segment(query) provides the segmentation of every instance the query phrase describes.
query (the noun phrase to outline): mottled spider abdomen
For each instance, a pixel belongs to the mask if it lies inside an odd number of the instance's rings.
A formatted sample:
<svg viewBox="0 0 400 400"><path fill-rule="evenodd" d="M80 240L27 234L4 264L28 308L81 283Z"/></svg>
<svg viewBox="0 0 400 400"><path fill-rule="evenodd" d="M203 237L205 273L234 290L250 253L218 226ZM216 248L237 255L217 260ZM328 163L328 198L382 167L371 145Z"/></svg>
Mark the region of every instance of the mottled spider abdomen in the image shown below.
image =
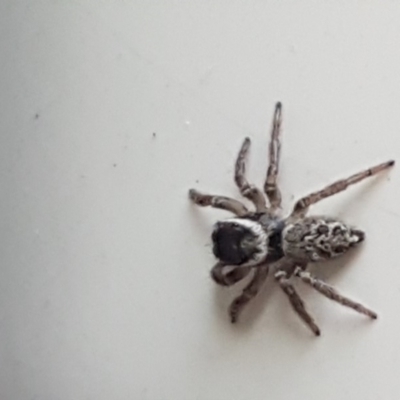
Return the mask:
<svg viewBox="0 0 400 400"><path fill-rule="evenodd" d="M348 251L348 250L364 240L365 234L359 230L351 227L336 219L327 217L306 217L287 224L282 233L282 247L285 255L297 260L314 262L325 260L339 256Z"/></svg>

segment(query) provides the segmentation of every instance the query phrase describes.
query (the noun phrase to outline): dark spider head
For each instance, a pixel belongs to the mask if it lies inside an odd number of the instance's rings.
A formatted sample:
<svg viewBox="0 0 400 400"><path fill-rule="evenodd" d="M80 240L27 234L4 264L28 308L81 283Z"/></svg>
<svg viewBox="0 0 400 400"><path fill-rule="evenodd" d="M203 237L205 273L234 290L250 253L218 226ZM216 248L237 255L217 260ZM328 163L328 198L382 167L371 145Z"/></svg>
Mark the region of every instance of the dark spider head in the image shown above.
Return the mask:
<svg viewBox="0 0 400 400"><path fill-rule="evenodd" d="M238 218L234 218L225 221L217 222L214 227L212 235L213 245L213 252L216 258L228 265L256 265L265 260L268 252L268 238L267 234L259 223L251 220Z"/></svg>

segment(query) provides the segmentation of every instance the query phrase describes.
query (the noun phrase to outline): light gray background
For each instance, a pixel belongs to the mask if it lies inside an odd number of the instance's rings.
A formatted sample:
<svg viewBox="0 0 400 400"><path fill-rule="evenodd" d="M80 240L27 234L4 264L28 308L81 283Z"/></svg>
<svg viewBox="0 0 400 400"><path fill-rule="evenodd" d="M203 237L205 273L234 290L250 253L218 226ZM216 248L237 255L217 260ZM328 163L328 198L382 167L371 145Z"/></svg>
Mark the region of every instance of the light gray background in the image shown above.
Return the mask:
<svg viewBox="0 0 400 400"><path fill-rule="evenodd" d="M234 159L244 135L253 137L250 179L261 184L265 173L267 140L275 100L284 103L283 147L281 181L286 210L301 195L375 163L400 156L400 3L387 1L213 1L39 1L3 0L0 5L0 96L1 106L0 181L1 255L0 284L0 394L1 400L144 399L154 400L295 399L355 400L398 399L400 395L400 357L399 172L398 168L315 207L313 211L340 216L366 230L368 240L357 253L323 267L322 275L350 296L378 310L380 318L374 323L301 287L302 292L324 335L316 340L292 312L283 294L270 281L262 294L246 311L239 326L230 326L225 309L241 287L224 290L208 279L212 262L209 234L214 221L226 213L192 207L187 200L188 187L237 196L232 177Z"/></svg>

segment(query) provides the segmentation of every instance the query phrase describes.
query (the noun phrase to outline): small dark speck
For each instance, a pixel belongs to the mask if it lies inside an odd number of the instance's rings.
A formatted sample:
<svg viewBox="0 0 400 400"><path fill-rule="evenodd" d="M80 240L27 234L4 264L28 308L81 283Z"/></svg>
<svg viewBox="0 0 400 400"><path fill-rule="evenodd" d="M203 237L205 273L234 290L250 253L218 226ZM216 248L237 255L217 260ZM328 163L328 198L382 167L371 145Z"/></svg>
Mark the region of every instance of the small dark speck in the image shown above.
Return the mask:
<svg viewBox="0 0 400 400"><path fill-rule="evenodd" d="M157 135L156 132L153 132L152 137L155 138L156 138Z"/></svg>
<svg viewBox="0 0 400 400"><path fill-rule="evenodd" d="M39 115L40 117L39 113L36 113L34 117L36 121L38 118L39 120Z"/></svg>
<svg viewBox="0 0 400 400"><path fill-rule="evenodd" d="M199 183L199 180L198 179L194 182Z"/></svg>
<svg viewBox="0 0 400 400"><path fill-rule="evenodd" d="M113 167L116 167L118 165L115 163L114 162Z"/></svg>

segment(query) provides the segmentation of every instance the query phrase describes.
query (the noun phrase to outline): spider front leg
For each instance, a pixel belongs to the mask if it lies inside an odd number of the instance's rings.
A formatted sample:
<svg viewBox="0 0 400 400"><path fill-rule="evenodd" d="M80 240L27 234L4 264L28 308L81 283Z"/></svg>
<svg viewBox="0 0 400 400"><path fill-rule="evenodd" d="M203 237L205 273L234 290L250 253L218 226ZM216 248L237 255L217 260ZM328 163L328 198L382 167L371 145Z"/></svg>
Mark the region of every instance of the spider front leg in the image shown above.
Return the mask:
<svg viewBox="0 0 400 400"><path fill-rule="evenodd" d="M243 279L250 273L251 267L235 267L227 272L223 270L230 266L228 266L220 262L219 262L211 269L211 276L214 281L218 284L224 286L231 286Z"/></svg>
<svg viewBox="0 0 400 400"><path fill-rule="evenodd" d="M295 276L299 277L303 282L307 284L326 297L342 305L350 308L373 319L377 319L377 315L374 311L370 310L361 304L350 299L338 293L336 289L317 278L299 267L297 267L294 272Z"/></svg>
<svg viewBox="0 0 400 400"><path fill-rule="evenodd" d="M229 312L230 318L232 323L236 323L238 319L239 315L245 306L257 295L268 276L269 270L268 264L263 266L258 266L255 270L254 275L252 279L249 283L243 290L242 294L233 300L229 308Z"/></svg>
<svg viewBox="0 0 400 400"><path fill-rule="evenodd" d="M287 296L294 310L316 336L320 336L320 330L313 318L308 312L305 307L305 304L296 291L293 285L289 281L288 276L286 271L281 270L275 273L275 278L284 292Z"/></svg>
<svg viewBox="0 0 400 400"><path fill-rule="evenodd" d="M189 198L196 204L203 207L208 206L215 208L224 210L229 211L238 216L244 216L249 212L247 208L240 202L234 199L229 198L224 196L211 195L203 194L199 192L194 189L189 189Z"/></svg>
<svg viewBox="0 0 400 400"><path fill-rule="evenodd" d="M235 165L235 172L234 179L242 195L247 198L254 203L257 212L261 212L266 211L266 203L265 198L263 194L255 185L249 184L247 180L245 175L246 171L246 159L251 143L249 138L245 138L245 139L239 152Z"/></svg>
<svg viewBox="0 0 400 400"><path fill-rule="evenodd" d="M264 186L264 190L270 202L271 209L274 210L278 209L281 205L281 194L279 189L277 185L277 179L279 170L280 154L280 148L281 148L279 136L280 136L280 131L282 116L282 106L280 102L278 102L275 107L271 137L269 147L269 163L266 180Z"/></svg>
<svg viewBox="0 0 400 400"><path fill-rule="evenodd" d="M347 189L349 186L359 182L365 179L365 178L373 176L386 169L394 165L395 162L393 160L385 162L348 177L347 179L339 180L327 186L323 189L319 191L310 194L304 197L297 201L295 205L291 215L297 217L305 215L309 207L310 206L326 198L343 191Z"/></svg>

